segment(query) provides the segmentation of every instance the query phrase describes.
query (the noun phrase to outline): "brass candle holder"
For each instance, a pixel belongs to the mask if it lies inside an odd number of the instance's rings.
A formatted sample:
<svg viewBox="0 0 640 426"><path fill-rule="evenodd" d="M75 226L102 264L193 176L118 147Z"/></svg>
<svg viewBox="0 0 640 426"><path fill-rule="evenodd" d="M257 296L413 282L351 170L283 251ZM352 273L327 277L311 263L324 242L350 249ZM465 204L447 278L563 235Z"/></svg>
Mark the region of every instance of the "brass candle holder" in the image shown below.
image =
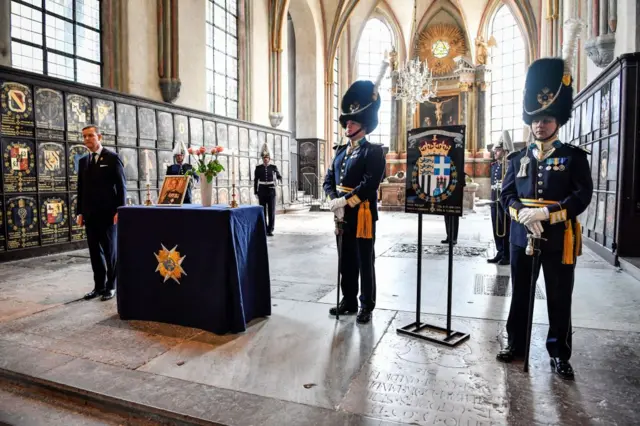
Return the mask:
<svg viewBox="0 0 640 426"><path fill-rule="evenodd" d="M233 208L237 208L238 206L238 204L235 198L236 198L236 187L234 182L232 185L232 189L231 193L232 199L230 203L230 207Z"/></svg>
<svg viewBox="0 0 640 426"><path fill-rule="evenodd" d="M151 198L150 189L150 185L148 182L146 185L146 198L144 204L146 206L150 206L152 205Z"/></svg>

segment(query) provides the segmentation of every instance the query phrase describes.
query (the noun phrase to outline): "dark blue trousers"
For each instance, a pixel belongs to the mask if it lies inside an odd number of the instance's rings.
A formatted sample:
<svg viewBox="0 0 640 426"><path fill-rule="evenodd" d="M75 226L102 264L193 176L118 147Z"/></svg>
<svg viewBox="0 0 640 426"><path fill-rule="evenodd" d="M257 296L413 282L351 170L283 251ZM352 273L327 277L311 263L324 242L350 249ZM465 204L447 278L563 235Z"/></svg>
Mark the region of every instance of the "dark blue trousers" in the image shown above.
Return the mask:
<svg viewBox="0 0 640 426"><path fill-rule="evenodd" d="M376 221L374 220L372 224L373 239L368 239L356 238L357 224L356 215L352 215L347 219L342 240L341 288L345 303L350 307L355 308L358 306L358 292L359 288L358 283L360 280L360 303L363 308L372 311L375 309L376 297L375 256L374 246L375 242Z"/></svg>
<svg viewBox="0 0 640 426"><path fill-rule="evenodd" d="M546 346L549 355L564 360L570 360L572 349L572 336L571 313L572 294L574 282L575 265L562 265L562 251L555 251L549 252L541 251L539 264L543 269L549 319L549 329L547 337ZM507 323L508 341L518 354L524 354L525 350L528 315L529 298L532 269L532 256L526 255L524 248L511 244L511 262L512 296L509 315ZM535 271L536 281L540 270Z"/></svg>
<svg viewBox="0 0 640 426"><path fill-rule="evenodd" d="M116 288L117 266L117 234L116 225L107 221L95 221L87 220L85 224L87 239L92 267L94 275L94 289L98 292L103 292L106 290L113 290Z"/></svg>
<svg viewBox="0 0 640 426"><path fill-rule="evenodd" d="M509 244L511 221L509 215L505 213L500 204L496 203L491 204L491 208L492 230L496 247L497 256L508 260L510 257L510 242ZM503 232L505 236L500 236L497 234L502 234ZM496 228L498 232L496 234Z"/></svg>

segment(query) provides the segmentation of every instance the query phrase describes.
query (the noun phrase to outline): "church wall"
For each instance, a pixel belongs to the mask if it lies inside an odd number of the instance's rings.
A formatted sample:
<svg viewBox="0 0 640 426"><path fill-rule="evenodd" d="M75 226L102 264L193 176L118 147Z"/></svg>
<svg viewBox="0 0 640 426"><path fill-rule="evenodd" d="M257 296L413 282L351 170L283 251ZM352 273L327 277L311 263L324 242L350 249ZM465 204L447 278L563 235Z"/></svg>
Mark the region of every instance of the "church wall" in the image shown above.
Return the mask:
<svg viewBox="0 0 640 426"><path fill-rule="evenodd" d="M126 52L128 59L126 67L123 71L126 75L125 80L128 84L124 91L130 94L147 98L158 101L163 101L158 81L157 28L156 16L157 12L157 0L137 0L128 2L126 18L127 35Z"/></svg>
<svg viewBox="0 0 640 426"><path fill-rule="evenodd" d="M180 94L175 104L180 106L207 111L206 80L206 2L199 0L181 0L179 6L179 68L181 84Z"/></svg>
<svg viewBox="0 0 640 426"><path fill-rule="evenodd" d="M250 121L259 124L266 125L270 125L269 116L269 40L268 17L268 4L267 0L252 0L250 5L251 9L251 15L250 34L248 38L251 44L251 58L249 66L249 79L251 87L251 97L249 101L250 113Z"/></svg>

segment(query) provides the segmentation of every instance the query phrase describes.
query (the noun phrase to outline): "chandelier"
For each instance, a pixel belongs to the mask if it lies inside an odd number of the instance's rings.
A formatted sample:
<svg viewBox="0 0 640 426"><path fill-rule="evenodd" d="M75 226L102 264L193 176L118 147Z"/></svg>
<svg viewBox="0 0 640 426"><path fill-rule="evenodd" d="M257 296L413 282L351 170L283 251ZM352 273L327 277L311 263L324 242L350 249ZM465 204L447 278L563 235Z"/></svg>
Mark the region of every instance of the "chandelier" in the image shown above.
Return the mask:
<svg viewBox="0 0 640 426"><path fill-rule="evenodd" d="M416 33L413 37L417 44L414 48L415 55L414 59L407 61L404 69L395 70L395 66L392 66L391 78L395 78L395 85L391 90L392 95L397 99L407 102L410 108L409 111L414 111L417 104L422 103L429 99L437 96L437 81L434 83L432 70L429 70L426 59L424 62L419 60L417 45L418 38ZM397 64L397 52L394 45L392 50L389 54L390 63L393 65ZM412 30L412 35L416 30L416 16L417 0L414 3Z"/></svg>

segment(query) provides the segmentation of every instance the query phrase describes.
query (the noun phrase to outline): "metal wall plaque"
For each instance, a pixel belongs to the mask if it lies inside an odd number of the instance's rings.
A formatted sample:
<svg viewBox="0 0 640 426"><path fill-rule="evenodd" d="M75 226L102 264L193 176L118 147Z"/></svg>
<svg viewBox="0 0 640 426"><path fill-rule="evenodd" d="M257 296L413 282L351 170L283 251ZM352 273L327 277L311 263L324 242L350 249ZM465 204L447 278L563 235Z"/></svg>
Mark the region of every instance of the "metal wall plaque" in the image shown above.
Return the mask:
<svg viewBox="0 0 640 426"><path fill-rule="evenodd" d="M223 123L217 123L216 126L216 130L217 144L218 146L222 146L226 148L230 148L228 144L228 142L227 125Z"/></svg>
<svg viewBox="0 0 640 426"><path fill-rule="evenodd" d="M216 144L216 140L215 123L210 121L204 121L204 145L207 146L215 146Z"/></svg>
<svg viewBox="0 0 640 426"><path fill-rule="evenodd" d="M274 135L270 133L269 132L266 136L267 146L272 159L274 159L275 154L274 149Z"/></svg>
<svg viewBox="0 0 640 426"><path fill-rule="evenodd" d="M35 87L35 112L36 136L41 139L58 140L64 140L64 98L62 92L46 88Z"/></svg>
<svg viewBox="0 0 640 426"><path fill-rule="evenodd" d="M110 135L116 135L117 130L116 127L115 106L115 102L99 99L93 99L93 116L96 124L99 128L103 136Z"/></svg>
<svg viewBox="0 0 640 426"><path fill-rule="evenodd" d="M140 138L155 141L157 138L157 134L156 115L154 110L149 108L139 108L138 111L139 135ZM155 146L155 143L152 145Z"/></svg>
<svg viewBox="0 0 640 426"><path fill-rule="evenodd" d="M122 148L118 148L118 153L123 163L125 176L127 181L137 181L139 176L138 169L138 151L134 148Z"/></svg>
<svg viewBox="0 0 640 426"><path fill-rule="evenodd" d="M2 134L9 136L18 136L33 137L34 133L34 117L32 92L29 86L14 82L3 82L0 94L0 105L1 123L0 130Z"/></svg>
<svg viewBox="0 0 640 426"><path fill-rule="evenodd" d="M69 213L68 208L67 195L49 195L40 197L40 216L41 238L41 244L44 245L66 242L70 241Z"/></svg>
<svg viewBox="0 0 640 426"><path fill-rule="evenodd" d="M78 195L74 194L71 196L70 207L71 236L71 241L78 241L86 239L86 230L84 226L78 226L76 222L77 214L77 196Z"/></svg>
<svg viewBox="0 0 640 426"><path fill-rule="evenodd" d="M202 119L191 117L189 119L190 133L190 137L191 145L201 146L204 144L203 125Z"/></svg>
<svg viewBox="0 0 640 426"><path fill-rule="evenodd" d="M66 191L67 187L66 166L67 162L66 160L65 147L62 143L54 142L40 142L37 147L38 157L38 191Z"/></svg>
<svg viewBox="0 0 640 426"><path fill-rule="evenodd" d="M256 130L249 130L249 155L251 156L255 156L258 151L258 134Z"/></svg>
<svg viewBox="0 0 640 426"><path fill-rule="evenodd" d="M255 155L259 158L261 158L261 151L263 147L266 142L266 136L265 132L260 131L259 133L258 131L258 143L256 146L256 150L251 152L250 155Z"/></svg>
<svg viewBox="0 0 640 426"><path fill-rule="evenodd" d="M188 134L189 129L188 128L188 124L189 126L188 120L186 116L176 114L174 117L174 138L175 142L183 142L186 147L189 141Z"/></svg>
<svg viewBox="0 0 640 426"><path fill-rule="evenodd" d="M4 192L36 192L37 188L36 175L35 141L22 139L2 139L3 161Z"/></svg>
<svg viewBox="0 0 640 426"><path fill-rule="evenodd" d="M67 131L67 140L72 141L82 141L82 129L91 122L91 104L89 98L84 96L73 94L67 94L66 99L66 115L67 121L66 125Z"/></svg>
<svg viewBox="0 0 640 426"><path fill-rule="evenodd" d="M140 149L138 153L139 180L143 183L146 183L147 177L147 171L148 169L149 178L152 188L156 187L157 183L158 176L157 167L157 159L154 150Z"/></svg>
<svg viewBox="0 0 640 426"><path fill-rule="evenodd" d="M136 110L135 106L130 105L126 104L118 103L116 109L117 107L117 134L118 138L122 137L131 138L137 138L137 129Z"/></svg>
<svg viewBox="0 0 640 426"><path fill-rule="evenodd" d="M0 252L2 252L6 250L5 230L4 209L3 200L1 196L0 198Z"/></svg>
<svg viewBox="0 0 640 426"><path fill-rule="evenodd" d="M282 143L280 134L275 136L274 154L275 158L280 159L282 159Z"/></svg>
<svg viewBox="0 0 640 426"><path fill-rule="evenodd" d="M159 111L157 113L157 130L158 148L171 149L173 145L174 135L173 122L173 118L171 113Z"/></svg>
<svg viewBox="0 0 640 426"><path fill-rule="evenodd" d="M68 145L67 164L69 172L68 174L69 178L69 188L72 192L77 190L77 183L80 164L80 158L85 155L89 154L89 150L85 146L81 144Z"/></svg>
<svg viewBox="0 0 640 426"><path fill-rule="evenodd" d="M7 235L7 248L10 250L39 246L38 208L36 198L32 196L17 196L7 200L6 211Z"/></svg>

